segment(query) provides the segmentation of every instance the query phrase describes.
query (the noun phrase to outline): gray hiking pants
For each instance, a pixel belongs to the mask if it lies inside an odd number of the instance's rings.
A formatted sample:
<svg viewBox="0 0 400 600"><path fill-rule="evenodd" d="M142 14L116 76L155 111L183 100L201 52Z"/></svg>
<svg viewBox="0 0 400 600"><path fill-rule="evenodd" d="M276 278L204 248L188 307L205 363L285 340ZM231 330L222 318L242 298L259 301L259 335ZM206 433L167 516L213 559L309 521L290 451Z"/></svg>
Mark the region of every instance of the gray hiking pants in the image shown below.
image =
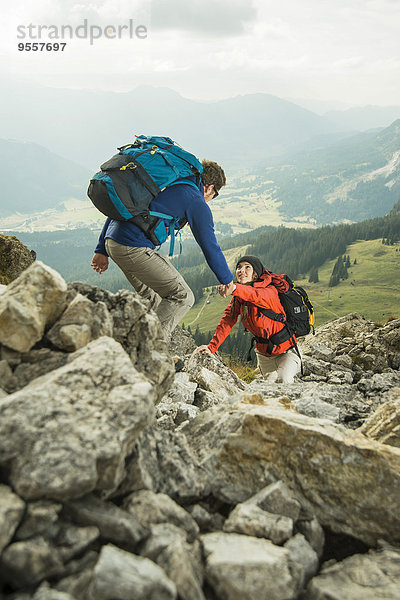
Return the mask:
<svg viewBox="0 0 400 600"><path fill-rule="evenodd" d="M106 242L106 251L112 259L121 269L130 283L141 296L149 301L149 305L157 314L161 323L165 339L169 341L172 331L181 320L194 303L194 296L191 290L183 278L168 259L153 249L144 247L132 247L122 245L107 237Z"/></svg>

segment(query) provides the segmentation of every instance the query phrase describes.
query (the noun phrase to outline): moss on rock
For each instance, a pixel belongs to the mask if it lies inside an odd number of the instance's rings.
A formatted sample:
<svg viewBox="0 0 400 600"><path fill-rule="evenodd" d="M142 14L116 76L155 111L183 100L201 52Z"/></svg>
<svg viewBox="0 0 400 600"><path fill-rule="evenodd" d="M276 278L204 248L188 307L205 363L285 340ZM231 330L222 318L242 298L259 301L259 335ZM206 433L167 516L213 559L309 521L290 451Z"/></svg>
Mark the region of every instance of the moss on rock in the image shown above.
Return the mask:
<svg viewBox="0 0 400 600"><path fill-rule="evenodd" d="M7 285L15 279L28 267L34 262L36 255L34 251L30 251L20 240L14 236L9 236L0 234L0 284Z"/></svg>

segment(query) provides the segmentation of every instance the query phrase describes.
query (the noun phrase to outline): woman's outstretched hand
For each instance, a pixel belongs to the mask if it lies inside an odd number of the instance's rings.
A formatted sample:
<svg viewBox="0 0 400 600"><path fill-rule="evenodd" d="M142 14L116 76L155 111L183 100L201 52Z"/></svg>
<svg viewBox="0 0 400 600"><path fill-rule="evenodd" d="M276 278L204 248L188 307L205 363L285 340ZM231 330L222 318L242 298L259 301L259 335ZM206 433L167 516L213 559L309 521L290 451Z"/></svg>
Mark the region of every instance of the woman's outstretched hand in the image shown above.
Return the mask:
<svg viewBox="0 0 400 600"><path fill-rule="evenodd" d="M201 352L204 354L212 355L212 354L208 346L206 345L201 345L196 348L193 354L195 355L196 354L200 352Z"/></svg>

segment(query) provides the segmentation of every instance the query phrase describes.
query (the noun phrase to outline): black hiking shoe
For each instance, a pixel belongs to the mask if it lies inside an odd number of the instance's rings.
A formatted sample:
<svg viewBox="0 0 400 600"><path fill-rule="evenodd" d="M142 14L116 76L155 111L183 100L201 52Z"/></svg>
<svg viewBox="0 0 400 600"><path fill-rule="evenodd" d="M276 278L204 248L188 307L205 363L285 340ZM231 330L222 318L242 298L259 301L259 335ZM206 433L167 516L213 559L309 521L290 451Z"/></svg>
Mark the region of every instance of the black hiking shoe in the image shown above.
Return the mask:
<svg viewBox="0 0 400 600"><path fill-rule="evenodd" d="M177 357L174 357L173 359L175 367L175 372L181 372L183 369L185 365L184 366L184 362L181 358Z"/></svg>

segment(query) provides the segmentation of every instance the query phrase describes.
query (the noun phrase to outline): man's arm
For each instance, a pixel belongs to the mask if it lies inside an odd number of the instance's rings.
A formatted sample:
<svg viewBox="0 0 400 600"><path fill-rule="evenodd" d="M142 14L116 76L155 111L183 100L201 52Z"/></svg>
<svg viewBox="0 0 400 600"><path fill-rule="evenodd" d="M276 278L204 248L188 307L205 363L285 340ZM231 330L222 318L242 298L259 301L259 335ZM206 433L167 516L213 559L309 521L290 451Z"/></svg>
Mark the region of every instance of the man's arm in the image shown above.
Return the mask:
<svg viewBox="0 0 400 600"><path fill-rule="evenodd" d="M105 238L109 223L110 223L111 219L107 218L100 234L93 258L92 259L91 264L92 268L100 274L107 270L109 265L109 261L107 252L105 248Z"/></svg>
<svg viewBox="0 0 400 600"><path fill-rule="evenodd" d="M186 216L193 234L203 253L208 264L222 285L229 285L233 280L233 276L227 264L226 260L216 239L212 214L210 209L202 197L195 195L186 212Z"/></svg>

